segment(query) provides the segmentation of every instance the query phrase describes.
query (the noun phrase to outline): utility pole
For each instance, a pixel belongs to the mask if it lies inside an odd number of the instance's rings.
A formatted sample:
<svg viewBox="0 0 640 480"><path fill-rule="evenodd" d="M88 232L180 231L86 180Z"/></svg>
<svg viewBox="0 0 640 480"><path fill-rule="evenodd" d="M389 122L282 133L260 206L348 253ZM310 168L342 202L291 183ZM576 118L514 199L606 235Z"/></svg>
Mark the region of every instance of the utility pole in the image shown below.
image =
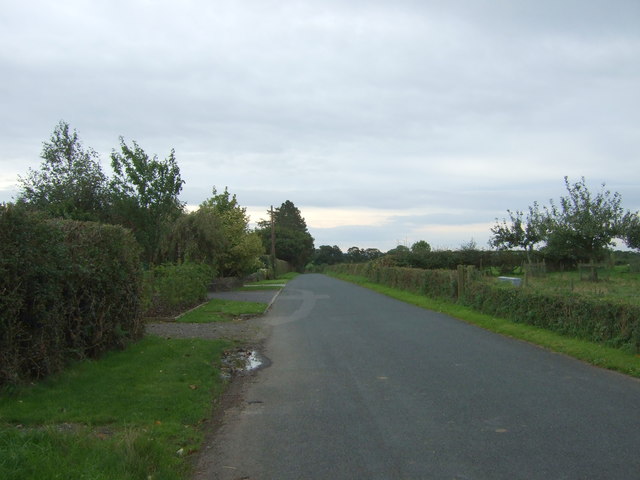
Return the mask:
<svg viewBox="0 0 640 480"><path fill-rule="evenodd" d="M275 242L275 220L273 206L271 205L270 213L271 221L271 260L274 278L278 277L277 276L276 265Z"/></svg>

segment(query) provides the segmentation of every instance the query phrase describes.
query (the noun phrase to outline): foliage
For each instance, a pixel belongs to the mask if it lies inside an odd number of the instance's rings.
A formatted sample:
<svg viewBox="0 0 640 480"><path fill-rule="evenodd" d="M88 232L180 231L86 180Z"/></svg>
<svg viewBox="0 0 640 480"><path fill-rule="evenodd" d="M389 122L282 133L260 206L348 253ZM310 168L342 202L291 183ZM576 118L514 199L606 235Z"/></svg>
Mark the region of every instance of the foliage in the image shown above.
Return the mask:
<svg viewBox="0 0 640 480"><path fill-rule="evenodd" d="M308 231L306 223L299 210L291 201L287 200L278 208L274 209L273 220L275 227L275 245L276 257L291 263L297 271L302 271L307 263L311 258L314 252L314 240ZM271 238L271 221L261 220L257 232L260 236L265 247L265 253L270 254Z"/></svg>
<svg viewBox="0 0 640 480"><path fill-rule="evenodd" d="M344 259L344 255L340 248L337 246L322 245L316 249L313 257L312 262L316 265L332 265L338 263L342 263Z"/></svg>
<svg viewBox="0 0 640 480"><path fill-rule="evenodd" d="M640 306L587 298L573 295L561 295L541 292L524 288L517 289L507 285L492 285L485 282L471 282L461 302L481 312L533 325L560 333L613 347L630 349L635 352L640 351Z"/></svg>
<svg viewBox="0 0 640 480"><path fill-rule="evenodd" d="M523 211L517 211L513 212L507 209L510 219L508 224L504 218L500 224L496 218L496 225L490 229L493 235L490 241L490 245L498 249L524 249L527 255L528 264L532 262L532 253L536 246L542 242L545 238L546 228L546 222L542 221L542 215L536 201L530 208L525 218Z"/></svg>
<svg viewBox="0 0 640 480"><path fill-rule="evenodd" d="M169 156L163 161L158 160L157 156L149 157L135 141L130 148L120 136L121 153L113 150L111 157L111 163L114 173L110 186L113 196L113 221L131 229L142 247L145 261L150 264L156 263L159 259L160 240L168 230L169 226L182 214L183 206L178 197L184 183L181 177L173 148Z"/></svg>
<svg viewBox="0 0 640 480"><path fill-rule="evenodd" d="M455 276L454 272L446 270L428 270L400 267L393 267L385 266L383 261L374 261L363 264L343 264L326 267L331 272L359 276L376 283L428 296L434 298L450 299L454 297L456 291Z"/></svg>
<svg viewBox="0 0 640 480"><path fill-rule="evenodd" d="M246 209L238 204L235 193L232 197L226 187L223 193L218 194L216 188L213 187L212 196L201 204L199 210L206 214L213 215L218 219L224 241L222 248L218 249L215 267L222 276L235 276L242 277L256 270L260 265L259 257L263 251L262 241L258 235L249 231L249 218L246 213Z"/></svg>
<svg viewBox="0 0 640 480"><path fill-rule="evenodd" d="M180 264L164 264L154 267L147 272L145 280L146 288L146 297L147 310L145 315L149 317L156 316L171 316L187 308L192 307L205 300L211 283L215 275L215 271L209 266L205 264L187 263Z"/></svg>
<svg viewBox="0 0 640 480"><path fill-rule="evenodd" d="M0 478L42 479L47 478L137 479L159 478L190 478L190 452L198 450L204 439L203 421L210 416L212 395L217 399L224 387L219 368L222 352L231 345L221 340L177 339L168 340L155 337L147 337L124 351L111 353L98 361L76 363L63 373L35 385L17 388L13 394L0 397ZM185 452L184 458L175 454L180 448Z"/></svg>
<svg viewBox="0 0 640 480"><path fill-rule="evenodd" d="M108 205L107 180L101 169L98 153L89 147L85 149L75 130L71 133L69 125L61 120L54 130L49 142L43 143L42 160L39 170L30 169L26 178L19 177L20 189L18 199L23 202L54 217L81 220L99 220L105 218Z"/></svg>
<svg viewBox="0 0 640 480"><path fill-rule="evenodd" d="M535 201L525 218L522 211L511 212L509 209L510 223L503 219L502 223L497 222L491 230L493 235L490 241L491 246L501 249L524 248L530 262L533 250L537 245L544 244L542 250L547 260L564 265L574 266L579 262L596 262L602 260L609 251L616 238L624 238L629 245L633 245L635 236L634 229L636 215L624 211L621 205L621 197L617 192L611 193L603 183L601 191L594 194L588 189L584 177L572 185L565 176L565 185L568 195L560 197L559 203L550 200L550 207L545 206L541 211Z"/></svg>
<svg viewBox="0 0 640 480"><path fill-rule="evenodd" d="M42 377L59 370L71 359L95 357L110 349L120 348L130 341L140 338L143 329L140 313L141 273L138 248L131 234L121 227L68 220L48 220L41 215L10 205L0 206L0 383L13 383L32 377Z"/></svg>
<svg viewBox="0 0 640 480"><path fill-rule="evenodd" d="M348 249L345 255L345 261L349 263L358 263L370 261L380 257L384 255L381 251L376 248L370 248L362 249L356 246L353 246Z"/></svg>
<svg viewBox="0 0 640 480"><path fill-rule="evenodd" d="M181 214L173 223L163 239L161 246L161 257L166 261L176 263L188 262L195 263L204 263L215 268L219 263L218 258L226 243L222 226L219 218L213 211L202 208L193 212Z"/></svg>
<svg viewBox="0 0 640 480"><path fill-rule="evenodd" d="M548 229L546 250L549 254L573 259L577 261L584 260L595 262L602 259L616 237L623 237L623 220L625 213L621 205L621 198L617 191L613 194L602 185L602 190L595 195L590 192L585 183L584 178L572 185L565 176L565 184L569 195L561 197L558 205L552 202L547 215Z"/></svg>

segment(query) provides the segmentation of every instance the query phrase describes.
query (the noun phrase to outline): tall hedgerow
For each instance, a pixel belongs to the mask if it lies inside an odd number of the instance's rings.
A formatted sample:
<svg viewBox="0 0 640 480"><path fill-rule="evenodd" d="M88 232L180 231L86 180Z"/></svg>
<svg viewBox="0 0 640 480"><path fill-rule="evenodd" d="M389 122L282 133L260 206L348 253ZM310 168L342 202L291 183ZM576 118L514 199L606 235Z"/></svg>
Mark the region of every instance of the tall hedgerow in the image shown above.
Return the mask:
<svg viewBox="0 0 640 480"><path fill-rule="evenodd" d="M13 383L30 378L38 378L60 370L70 360L97 356L107 350L121 347L129 341L139 338L143 332L140 303L142 274L139 258L139 248L130 232L120 227L87 222L48 219L41 215L13 205L0 205L0 384Z"/></svg>

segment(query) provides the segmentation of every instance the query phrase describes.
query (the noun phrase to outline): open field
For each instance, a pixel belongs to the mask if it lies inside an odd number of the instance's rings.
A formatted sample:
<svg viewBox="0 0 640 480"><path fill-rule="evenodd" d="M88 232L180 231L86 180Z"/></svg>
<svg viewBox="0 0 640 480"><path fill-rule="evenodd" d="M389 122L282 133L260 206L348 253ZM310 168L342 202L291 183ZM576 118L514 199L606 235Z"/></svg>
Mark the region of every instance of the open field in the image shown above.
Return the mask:
<svg viewBox="0 0 640 480"><path fill-rule="evenodd" d="M617 268L598 271L598 281L590 281L586 279L586 275L579 272L565 272L549 273L539 277L528 277L526 287L537 291L559 295L576 295L594 299L640 305L640 273L630 273L627 267L617 267Z"/></svg>

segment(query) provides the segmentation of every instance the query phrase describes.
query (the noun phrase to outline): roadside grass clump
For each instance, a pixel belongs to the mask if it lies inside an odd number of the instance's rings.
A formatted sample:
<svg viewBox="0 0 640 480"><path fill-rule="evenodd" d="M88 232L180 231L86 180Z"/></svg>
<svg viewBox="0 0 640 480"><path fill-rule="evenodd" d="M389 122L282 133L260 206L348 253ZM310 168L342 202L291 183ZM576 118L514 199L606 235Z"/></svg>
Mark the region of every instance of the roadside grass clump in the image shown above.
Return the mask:
<svg viewBox="0 0 640 480"><path fill-rule="evenodd" d="M617 371L628 375L640 378L640 356L628 351L610 347L585 340L566 336L537 326L514 322L506 319L478 312L467 306L441 299L435 299L422 295L382 285L362 276L327 271L327 275L351 282L385 295L423 308L447 314L490 331L532 343L556 352L565 354L599 367Z"/></svg>
<svg viewBox="0 0 640 480"><path fill-rule="evenodd" d="M257 302L235 301L220 299L213 299L208 302L178 317L175 321L185 323L198 323L227 322L232 321L240 316L257 315L263 314L268 305L265 303Z"/></svg>
<svg viewBox="0 0 640 480"><path fill-rule="evenodd" d="M13 386L0 394L0 478L12 479L75 478L108 479L186 479L189 473L188 454L197 450L203 441L202 423L211 416L211 398L220 395L224 386L219 369L222 352L232 344L221 340L183 339L166 339L150 336L122 351L109 353L99 360L78 362L63 372L34 385Z"/></svg>

